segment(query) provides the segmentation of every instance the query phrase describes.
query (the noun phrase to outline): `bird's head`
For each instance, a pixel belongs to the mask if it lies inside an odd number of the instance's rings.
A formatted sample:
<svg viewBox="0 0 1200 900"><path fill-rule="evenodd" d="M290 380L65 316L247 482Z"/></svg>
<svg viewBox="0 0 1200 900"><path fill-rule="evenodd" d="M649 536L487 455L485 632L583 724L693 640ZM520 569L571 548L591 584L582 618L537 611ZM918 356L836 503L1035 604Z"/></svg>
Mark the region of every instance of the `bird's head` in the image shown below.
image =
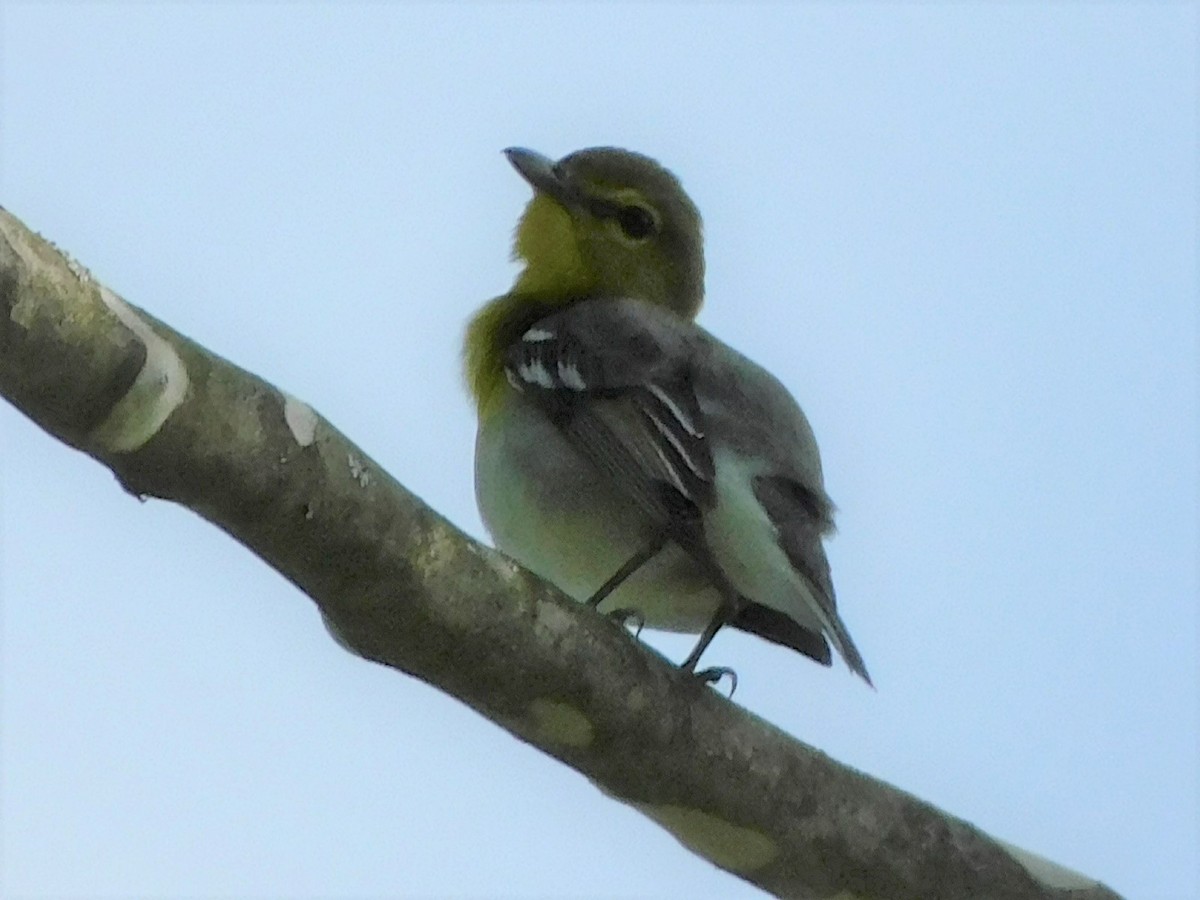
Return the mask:
<svg viewBox="0 0 1200 900"><path fill-rule="evenodd" d="M649 157L616 148L590 148L573 153L556 162L527 149L511 148L504 153L535 193L516 228L513 255L526 263L514 290L529 294L631 297L658 304L691 319L698 311L703 298L704 265L701 216L675 176Z"/></svg>

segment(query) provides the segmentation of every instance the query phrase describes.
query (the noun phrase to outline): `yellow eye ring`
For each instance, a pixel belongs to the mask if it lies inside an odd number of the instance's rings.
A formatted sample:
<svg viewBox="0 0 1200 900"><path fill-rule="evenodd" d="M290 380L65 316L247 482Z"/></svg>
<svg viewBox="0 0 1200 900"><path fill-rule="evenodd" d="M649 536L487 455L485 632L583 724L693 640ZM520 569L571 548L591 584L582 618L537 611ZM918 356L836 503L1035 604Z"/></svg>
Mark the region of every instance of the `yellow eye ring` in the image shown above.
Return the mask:
<svg viewBox="0 0 1200 900"><path fill-rule="evenodd" d="M614 215L614 219L626 237L635 241L641 241L648 238L658 230L658 223L653 213L647 207L637 204L627 204L619 207Z"/></svg>

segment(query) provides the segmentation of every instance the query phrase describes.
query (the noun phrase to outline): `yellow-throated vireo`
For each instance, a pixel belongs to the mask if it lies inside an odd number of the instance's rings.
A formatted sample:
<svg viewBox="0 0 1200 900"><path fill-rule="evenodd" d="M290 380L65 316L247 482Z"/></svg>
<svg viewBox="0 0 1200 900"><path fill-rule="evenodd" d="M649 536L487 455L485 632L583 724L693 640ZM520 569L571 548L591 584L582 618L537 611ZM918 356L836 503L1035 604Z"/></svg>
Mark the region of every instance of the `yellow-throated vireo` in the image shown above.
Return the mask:
<svg viewBox="0 0 1200 900"><path fill-rule="evenodd" d="M647 156L613 148L583 149L556 162L529 150L511 147L505 155L535 192L516 229L513 255L525 264L510 291L484 305L469 324L464 351L468 382L477 406L476 493L484 522L501 549L578 600L591 602L603 611L633 610L649 627L702 635L681 668L693 672L702 653L723 624L755 634L829 665L831 642L851 669L870 683L865 665L836 609L830 569L821 540L834 526L813 431L795 400L775 377L693 323L703 298L704 264L700 213L672 174Z"/></svg>

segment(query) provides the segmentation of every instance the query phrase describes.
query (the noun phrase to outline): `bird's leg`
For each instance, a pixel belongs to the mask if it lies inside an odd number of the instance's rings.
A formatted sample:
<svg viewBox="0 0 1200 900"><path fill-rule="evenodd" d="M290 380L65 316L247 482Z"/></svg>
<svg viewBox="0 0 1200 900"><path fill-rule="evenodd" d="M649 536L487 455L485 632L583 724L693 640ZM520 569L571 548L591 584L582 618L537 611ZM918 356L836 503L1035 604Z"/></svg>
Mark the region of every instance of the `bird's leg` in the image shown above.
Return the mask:
<svg viewBox="0 0 1200 900"><path fill-rule="evenodd" d="M700 657L707 648L721 627L727 623L731 617L731 611L727 604L722 603L701 635L697 644L687 658L680 664L680 668L686 672L693 673Z"/></svg>
<svg viewBox="0 0 1200 900"><path fill-rule="evenodd" d="M636 553L617 570L587 601L587 605L595 608L626 580L661 550L667 542L667 536L665 532L659 534L649 543Z"/></svg>
<svg viewBox="0 0 1200 900"><path fill-rule="evenodd" d="M696 666L701 656L721 628L735 617L740 605L740 601L735 592L725 591L724 598L690 654L680 665L681 669L706 683L715 684L728 675L731 680L731 697L737 686L737 673L729 667L712 667L696 672Z"/></svg>

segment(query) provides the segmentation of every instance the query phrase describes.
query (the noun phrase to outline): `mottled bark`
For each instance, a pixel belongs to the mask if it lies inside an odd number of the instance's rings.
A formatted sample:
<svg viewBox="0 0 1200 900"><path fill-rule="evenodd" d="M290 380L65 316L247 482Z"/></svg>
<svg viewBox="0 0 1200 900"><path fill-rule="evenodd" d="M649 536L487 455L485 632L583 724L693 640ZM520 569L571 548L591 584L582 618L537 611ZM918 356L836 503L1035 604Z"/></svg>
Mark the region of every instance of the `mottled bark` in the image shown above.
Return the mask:
<svg viewBox="0 0 1200 900"><path fill-rule="evenodd" d="M605 618L578 604L466 535L420 501L306 405L211 353L111 293L75 263L0 209L0 394L54 437L93 456L112 470L129 492L181 503L220 527L291 580L315 602L341 643L354 653L432 683L524 740L584 774L604 792L643 811L695 852L769 892L787 897L936 898L1111 898L1117 895L1094 881L998 843L961 820L824 756L685 675Z"/></svg>

